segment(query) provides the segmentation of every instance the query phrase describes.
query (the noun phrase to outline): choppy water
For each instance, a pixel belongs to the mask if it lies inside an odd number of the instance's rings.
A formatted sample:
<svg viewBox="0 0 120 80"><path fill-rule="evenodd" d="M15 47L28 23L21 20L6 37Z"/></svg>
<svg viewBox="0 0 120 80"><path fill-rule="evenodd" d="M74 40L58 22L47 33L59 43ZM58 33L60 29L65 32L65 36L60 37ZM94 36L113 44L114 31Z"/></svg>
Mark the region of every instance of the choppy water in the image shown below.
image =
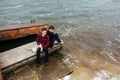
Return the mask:
<svg viewBox="0 0 120 80"><path fill-rule="evenodd" d="M0 25L1 27L5 25L23 23L30 22L30 20L35 19L36 21L45 22L53 25L56 26L56 31L61 34L61 36L63 39L65 43L65 48L67 48L67 50L62 51L67 54L72 54L82 56L84 57L79 59L83 61L85 57L85 53L88 53L90 54L88 58L88 60L92 57L96 55L99 60L103 59L103 61L109 62L109 64L117 65L117 67L120 67L120 40L120 1L118 0L50 0L48 1L42 0L0 0ZM116 69L116 66L110 68L114 69L112 70ZM120 73L117 73L117 70L115 70L118 75L120 75ZM103 64L100 61L99 65ZM83 53L85 50L87 52Z"/></svg>

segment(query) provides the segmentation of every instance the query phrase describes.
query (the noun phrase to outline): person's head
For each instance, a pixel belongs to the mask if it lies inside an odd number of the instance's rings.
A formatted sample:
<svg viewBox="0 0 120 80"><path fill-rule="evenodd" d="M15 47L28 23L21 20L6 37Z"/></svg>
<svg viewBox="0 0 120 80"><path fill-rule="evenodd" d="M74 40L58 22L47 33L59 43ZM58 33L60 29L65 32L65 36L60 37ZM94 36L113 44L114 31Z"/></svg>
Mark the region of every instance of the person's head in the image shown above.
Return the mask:
<svg viewBox="0 0 120 80"><path fill-rule="evenodd" d="M42 36L46 36L47 32L47 29L45 28L43 28L41 34L42 32Z"/></svg>
<svg viewBox="0 0 120 80"><path fill-rule="evenodd" d="M49 30L50 32L54 32L54 26L49 26Z"/></svg>

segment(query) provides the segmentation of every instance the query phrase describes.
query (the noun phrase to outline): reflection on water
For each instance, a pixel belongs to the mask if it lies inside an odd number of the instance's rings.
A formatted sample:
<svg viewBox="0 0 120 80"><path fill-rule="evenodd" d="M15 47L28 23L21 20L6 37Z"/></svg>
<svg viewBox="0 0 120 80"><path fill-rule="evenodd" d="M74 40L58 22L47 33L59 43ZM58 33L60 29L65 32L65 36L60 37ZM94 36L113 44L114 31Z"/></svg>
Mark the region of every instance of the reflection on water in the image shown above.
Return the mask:
<svg viewBox="0 0 120 80"><path fill-rule="evenodd" d="M64 0L51 0L47 1L43 0L20 0L22 1L14 0L0 0L0 24L1 28L4 25L14 24L30 22L31 19L36 19L36 21L39 21L48 23L56 26L56 31L60 34L64 41L65 42L63 50L60 52L66 55L64 59L63 59L75 72L72 77L73 79L71 80L91 80L89 79L98 80L119 80L120 78L120 27L120 23L119 25L120 19L120 13L119 15L120 9L120 1L118 0L68 0L70 1Z"/></svg>

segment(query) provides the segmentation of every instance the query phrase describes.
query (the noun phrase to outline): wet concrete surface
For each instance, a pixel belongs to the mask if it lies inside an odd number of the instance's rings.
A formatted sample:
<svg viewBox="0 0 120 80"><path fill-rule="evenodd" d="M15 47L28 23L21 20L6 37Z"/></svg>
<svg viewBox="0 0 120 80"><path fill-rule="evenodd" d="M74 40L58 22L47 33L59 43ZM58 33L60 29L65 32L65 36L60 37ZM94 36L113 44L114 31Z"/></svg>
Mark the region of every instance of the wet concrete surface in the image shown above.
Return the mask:
<svg viewBox="0 0 120 80"><path fill-rule="evenodd" d="M60 56L62 56L62 55L58 53L54 53L54 54L49 56L49 62L50 60L49 66L45 66L44 63L44 58L42 59L43 61L41 62L43 62L40 68L36 68L36 63L35 61L29 64L17 69L11 71L11 72L3 74L4 76L3 75L4 80L58 80L58 79L63 77L70 73L71 72L73 71L67 66L66 65L63 61L62 61ZM59 58L58 56L59 54Z"/></svg>

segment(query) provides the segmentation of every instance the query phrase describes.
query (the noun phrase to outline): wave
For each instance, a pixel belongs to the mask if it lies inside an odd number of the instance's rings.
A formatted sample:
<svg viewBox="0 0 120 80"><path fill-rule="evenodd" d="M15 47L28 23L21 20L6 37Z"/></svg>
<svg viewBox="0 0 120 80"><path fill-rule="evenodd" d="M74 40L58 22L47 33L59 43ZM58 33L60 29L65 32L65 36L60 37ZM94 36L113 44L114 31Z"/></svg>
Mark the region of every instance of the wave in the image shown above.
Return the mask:
<svg viewBox="0 0 120 80"><path fill-rule="evenodd" d="M9 6L5 7L5 6L0 8L0 10L6 10L13 9L17 9L23 7L25 5L16 5L14 6Z"/></svg>
<svg viewBox="0 0 120 80"><path fill-rule="evenodd" d="M117 76L112 76L112 73L109 72L104 70L99 70L101 71L98 71L96 75L93 79L94 80L120 80L120 76L118 75L119 76L115 75Z"/></svg>

